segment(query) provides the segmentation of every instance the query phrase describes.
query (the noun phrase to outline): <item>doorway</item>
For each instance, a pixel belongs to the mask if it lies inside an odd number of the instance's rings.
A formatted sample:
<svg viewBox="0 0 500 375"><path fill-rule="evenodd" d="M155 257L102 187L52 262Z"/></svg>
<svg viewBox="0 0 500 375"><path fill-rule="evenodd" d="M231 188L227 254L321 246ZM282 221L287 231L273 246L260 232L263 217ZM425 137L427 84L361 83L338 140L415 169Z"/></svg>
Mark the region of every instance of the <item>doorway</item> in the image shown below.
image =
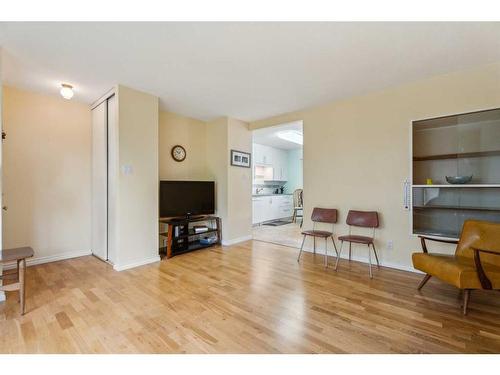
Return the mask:
<svg viewBox="0 0 500 375"><path fill-rule="evenodd" d="M301 228L303 212L302 208L304 195L303 186L303 122L299 120L253 131L252 186L252 210L253 240L274 243L295 248L300 248L302 239Z"/></svg>

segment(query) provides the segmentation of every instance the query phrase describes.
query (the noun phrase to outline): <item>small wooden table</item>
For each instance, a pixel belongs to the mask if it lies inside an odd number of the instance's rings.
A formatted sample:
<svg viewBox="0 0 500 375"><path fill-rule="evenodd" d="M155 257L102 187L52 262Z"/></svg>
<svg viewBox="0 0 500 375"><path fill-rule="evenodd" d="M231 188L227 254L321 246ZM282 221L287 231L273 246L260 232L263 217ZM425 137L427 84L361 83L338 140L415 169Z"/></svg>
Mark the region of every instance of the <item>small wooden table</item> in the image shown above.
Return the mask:
<svg viewBox="0 0 500 375"><path fill-rule="evenodd" d="M17 282L15 283L0 286L0 291L12 291L19 290L19 296L21 307L21 314L24 315L25 311L25 282L26 260L28 258L33 257L34 253L33 249L30 247L22 247L18 248L10 249L5 249L2 251L0 251L0 263L9 263L15 261L17 262L17 272L14 274L8 274L0 276L2 278L6 278L17 275Z"/></svg>

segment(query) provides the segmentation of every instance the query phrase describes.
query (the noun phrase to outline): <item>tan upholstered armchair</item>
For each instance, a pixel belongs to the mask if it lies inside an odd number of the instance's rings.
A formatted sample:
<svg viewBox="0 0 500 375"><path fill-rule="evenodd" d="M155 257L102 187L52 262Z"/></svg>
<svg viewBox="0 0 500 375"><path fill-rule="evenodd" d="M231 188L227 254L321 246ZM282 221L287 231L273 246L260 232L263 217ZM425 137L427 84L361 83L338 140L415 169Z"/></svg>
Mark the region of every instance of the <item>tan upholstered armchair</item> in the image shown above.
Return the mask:
<svg viewBox="0 0 500 375"><path fill-rule="evenodd" d="M467 308L471 290L476 289L500 289L500 223L471 220L467 220L463 226L459 241L437 239L421 236L420 235L423 253L413 253L412 258L414 268L427 273L418 287L419 291L432 276L463 290L463 315L467 314ZM430 240L457 244L455 254L451 255L434 253L428 253L426 240Z"/></svg>

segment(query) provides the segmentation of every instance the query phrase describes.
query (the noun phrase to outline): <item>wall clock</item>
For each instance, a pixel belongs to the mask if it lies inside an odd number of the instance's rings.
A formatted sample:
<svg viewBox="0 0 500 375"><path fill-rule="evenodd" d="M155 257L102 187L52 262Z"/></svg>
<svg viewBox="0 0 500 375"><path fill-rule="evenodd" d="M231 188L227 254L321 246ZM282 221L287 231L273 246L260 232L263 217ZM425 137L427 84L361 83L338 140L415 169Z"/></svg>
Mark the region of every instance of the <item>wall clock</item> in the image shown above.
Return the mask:
<svg viewBox="0 0 500 375"><path fill-rule="evenodd" d="M171 154L172 157L175 161L180 162L184 161L186 157L186 151L183 146L179 145L174 145L176 146L172 147Z"/></svg>

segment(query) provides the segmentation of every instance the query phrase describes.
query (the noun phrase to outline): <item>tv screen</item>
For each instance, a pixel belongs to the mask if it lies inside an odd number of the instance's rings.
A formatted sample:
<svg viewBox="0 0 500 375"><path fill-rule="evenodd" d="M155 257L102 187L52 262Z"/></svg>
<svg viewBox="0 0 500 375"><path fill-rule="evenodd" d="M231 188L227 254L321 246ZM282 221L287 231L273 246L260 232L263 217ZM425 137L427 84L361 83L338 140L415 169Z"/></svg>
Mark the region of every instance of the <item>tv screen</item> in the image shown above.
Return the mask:
<svg viewBox="0 0 500 375"><path fill-rule="evenodd" d="M214 181L160 181L159 202L159 209L160 217L181 217L199 215L209 215L215 213L214 190Z"/></svg>

